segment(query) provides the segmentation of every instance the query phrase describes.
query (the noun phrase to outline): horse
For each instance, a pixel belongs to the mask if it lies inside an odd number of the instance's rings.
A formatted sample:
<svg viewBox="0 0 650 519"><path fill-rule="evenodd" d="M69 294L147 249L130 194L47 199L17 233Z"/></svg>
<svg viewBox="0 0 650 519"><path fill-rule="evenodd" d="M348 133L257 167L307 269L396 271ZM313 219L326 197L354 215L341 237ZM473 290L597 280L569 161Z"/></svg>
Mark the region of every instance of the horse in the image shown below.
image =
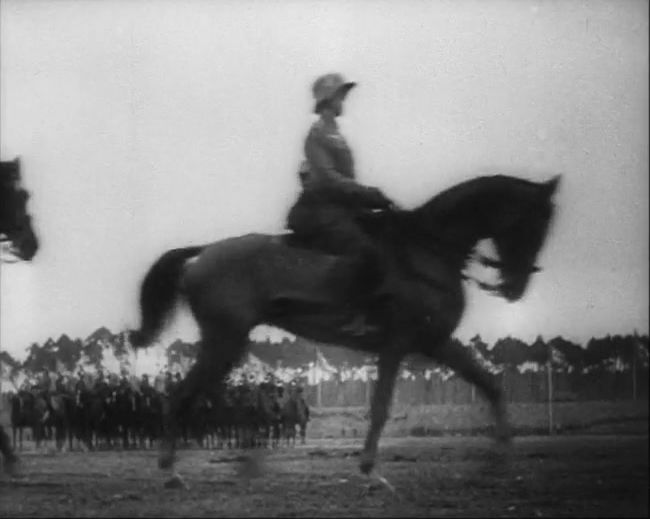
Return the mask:
<svg viewBox="0 0 650 519"><path fill-rule="evenodd" d="M540 270L535 262L547 236L555 205L553 199L561 178L559 174L542 183L510 176L496 175L476 177L447 189L413 210L394 209L370 214L363 223L386 258L385 280L378 292L388 294L387 303L378 311L366 313L369 321L377 324L377 331L360 336L345 333L343 326L351 317L346 302L357 273L348 266L350 260L309 248L289 233L282 235L249 234L227 238L210 244L172 249L162 254L144 276L139 293L140 328L128 331L133 348L148 347L159 336L179 301L187 302L200 331L200 349L195 363L170 398L158 460L159 469L174 470L175 438L180 410L188 406L202 390L222 381L245 353L250 331L259 324L272 325L308 339L377 354L378 376L370 404L370 422L358 465L363 474L371 475L375 465L381 433L386 422L400 363L407 355L421 354L447 367L478 388L489 401L495 423L494 434L498 444L509 444L511 433L503 394L494 377L479 364L472 354L450 340L465 310L464 271L480 240L492 239L499 258L481 258L486 265L499 270L500 280L494 284L481 283L479 287L512 303L523 298L532 274Z"/></svg>
<svg viewBox="0 0 650 519"><path fill-rule="evenodd" d="M21 390L11 398L11 417L13 449L23 450L23 431L24 427L31 427L33 420L33 397L29 392Z"/></svg>
<svg viewBox="0 0 650 519"><path fill-rule="evenodd" d="M49 418L47 424L53 426L55 430L56 449L60 451L65 447L66 438L68 442L69 450L72 451L73 447L73 424L74 402L71 396L65 393L56 393L49 396Z"/></svg>
<svg viewBox="0 0 650 519"><path fill-rule="evenodd" d="M159 438L162 426L162 416L164 407L164 403L161 395L152 390L142 390L137 395L137 429L140 446L146 448L148 439L149 447L153 446L154 442Z"/></svg>
<svg viewBox="0 0 650 519"><path fill-rule="evenodd" d="M44 396L33 391L21 391L11 399L11 418L13 434L13 445L22 451L22 433L24 427L29 427L32 431L32 438L36 445L36 448L40 448L43 441L49 439L48 433L51 432L50 415L49 406L47 400ZM16 445L16 435L18 432L18 445Z"/></svg>
<svg viewBox="0 0 650 519"><path fill-rule="evenodd" d="M123 449L129 449L133 445L137 444L136 436L137 432L137 406L138 402L136 393L131 387L121 387L113 390L116 424L119 430L121 436Z"/></svg>
<svg viewBox="0 0 650 519"><path fill-rule="evenodd" d="M261 447L276 446L279 441L279 428L281 416L276 394L276 390L274 384L264 383L255 388L257 399L256 413L257 417L257 431L259 438L257 445Z"/></svg>
<svg viewBox="0 0 650 519"><path fill-rule="evenodd" d="M238 408L236 404L235 388L229 386L223 382L221 396L214 400L215 409L212 414L217 435L217 444L219 448L225 445L229 448L233 448L237 440L237 420Z"/></svg>
<svg viewBox="0 0 650 519"><path fill-rule="evenodd" d="M0 242L9 242L9 252L19 259L29 261L33 259L39 247L39 243L33 228L31 216L27 210L27 205L30 195L21 185L21 160L17 158L12 161L0 161Z"/></svg>
<svg viewBox="0 0 650 519"><path fill-rule="evenodd" d="M296 436L296 428L298 426L302 445L306 444L306 428L310 418L310 413L309 408L302 395L296 387L290 387L287 393L287 397L284 401L282 408L282 422L285 441L287 445L291 444L295 446Z"/></svg>
<svg viewBox="0 0 650 519"><path fill-rule="evenodd" d="M21 185L21 163L19 157L11 161L0 161L0 243L9 242L9 252L19 260L31 261L39 249L39 243L33 228L31 216L27 209L29 194ZM8 436L2 425L0 425L0 452L5 462L5 471L12 474L18 460L9 443ZM22 425L19 425L21 445L22 447ZM15 426L13 432L13 444L15 449ZM14 423L13 416L14 410L12 404L12 427Z"/></svg>

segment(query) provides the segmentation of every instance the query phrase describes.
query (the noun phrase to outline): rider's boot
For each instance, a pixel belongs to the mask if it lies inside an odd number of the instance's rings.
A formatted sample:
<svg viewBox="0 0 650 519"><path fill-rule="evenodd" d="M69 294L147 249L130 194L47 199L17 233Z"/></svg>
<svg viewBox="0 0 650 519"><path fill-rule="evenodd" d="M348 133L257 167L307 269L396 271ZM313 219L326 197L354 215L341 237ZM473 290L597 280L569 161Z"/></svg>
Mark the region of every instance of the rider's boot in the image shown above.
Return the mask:
<svg viewBox="0 0 650 519"><path fill-rule="evenodd" d="M384 273L380 270L378 260L373 258L369 265L371 269L364 273L362 273L363 279L360 283L358 300L353 306L354 310L352 319L341 328L344 333L358 337L376 333L382 330L388 304L390 304L391 296L385 285Z"/></svg>
<svg viewBox="0 0 650 519"><path fill-rule="evenodd" d="M378 332L380 330L379 326L374 325L368 322L365 314L360 312L354 314L352 319L341 327L341 330L344 334L359 337Z"/></svg>

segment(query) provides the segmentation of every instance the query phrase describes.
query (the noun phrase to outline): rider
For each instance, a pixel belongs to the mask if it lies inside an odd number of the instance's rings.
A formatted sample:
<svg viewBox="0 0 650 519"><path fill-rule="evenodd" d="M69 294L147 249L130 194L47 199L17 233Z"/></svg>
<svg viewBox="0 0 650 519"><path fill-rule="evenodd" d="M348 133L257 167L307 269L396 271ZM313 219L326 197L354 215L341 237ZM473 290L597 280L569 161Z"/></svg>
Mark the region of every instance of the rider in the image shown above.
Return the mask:
<svg viewBox="0 0 650 519"><path fill-rule="evenodd" d="M119 388L122 392L126 392L127 391L131 388L131 384L128 376L128 372L122 369L119 384Z"/></svg>
<svg viewBox="0 0 650 519"><path fill-rule="evenodd" d="M167 397L169 397L173 391L175 386L173 378L172 373L171 371L167 370L165 374L164 387L164 391Z"/></svg>
<svg viewBox="0 0 650 519"><path fill-rule="evenodd" d="M65 380L64 375L59 373L56 378L55 385L55 393L62 395L67 393L66 378Z"/></svg>
<svg viewBox="0 0 650 519"><path fill-rule="evenodd" d="M75 383L75 392L85 392L87 388L86 386L86 382L85 373L83 369L84 368L79 368L77 375L77 380Z"/></svg>
<svg viewBox="0 0 650 519"><path fill-rule="evenodd" d="M52 382L49 372L47 368L43 368L40 379L37 384L39 394L46 398L50 394Z"/></svg>
<svg viewBox="0 0 650 519"><path fill-rule="evenodd" d="M150 383L148 374L142 374L139 390L142 396L147 397L153 397L155 394L155 390Z"/></svg>
<svg viewBox="0 0 650 519"><path fill-rule="evenodd" d="M332 73L318 77L312 87L315 104L314 111L319 117L312 125L304 143L305 159L298 173L303 190L288 215L287 224L299 240L328 253L346 255L353 260L358 273L359 288L351 292L359 294L355 307L367 308L368 304L377 300L372 294L382 281L382 271L380 255L372 240L363 229L358 220L360 213L374 209L387 209L393 204L378 188L365 186L356 182L353 156L350 148L339 130L336 118L343 113L343 101L356 83L346 81L340 74ZM343 330L349 333L362 336L372 328L365 323L363 314L355 311L355 318Z"/></svg>
<svg viewBox="0 0 650 519"><path fill-rule="evenodd" d="M94 390L96 394L100 395L101 398L108 398L110 392L110 388L106 380L104 372L101 370L99 370L97 378L94 385Z"/></svg>

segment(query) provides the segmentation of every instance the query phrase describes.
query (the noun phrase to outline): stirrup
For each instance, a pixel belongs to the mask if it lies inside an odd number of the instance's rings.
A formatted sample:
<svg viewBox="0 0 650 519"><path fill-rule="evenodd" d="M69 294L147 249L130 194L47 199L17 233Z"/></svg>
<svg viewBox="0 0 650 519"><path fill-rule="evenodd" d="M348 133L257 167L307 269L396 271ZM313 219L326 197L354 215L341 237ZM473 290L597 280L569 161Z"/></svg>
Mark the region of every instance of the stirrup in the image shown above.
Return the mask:
<svg viewBox="0 0 650 519"><path fill-rule="evenodd" d="M357 337L361 337L369 334L378 332L380 328L378 326L368 323L364 315L361 314L354 317L352 321L345 324L341 327L341 331L347 335L351 335Z"/></svg>

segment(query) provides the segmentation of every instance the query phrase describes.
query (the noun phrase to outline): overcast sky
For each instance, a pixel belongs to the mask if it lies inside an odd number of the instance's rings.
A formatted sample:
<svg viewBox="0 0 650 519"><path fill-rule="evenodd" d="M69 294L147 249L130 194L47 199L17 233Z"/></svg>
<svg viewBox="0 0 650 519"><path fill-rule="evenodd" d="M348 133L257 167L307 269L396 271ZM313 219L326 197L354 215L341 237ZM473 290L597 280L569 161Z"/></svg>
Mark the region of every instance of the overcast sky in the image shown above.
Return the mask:
<svg viewBox="0 0 650 519"><path fill-rule="evenodd" d="M504 172L539 181L563 173L556 220L538 263L543 267L522 300L512 305L467 286L468 306L457 335L464 340L479 332L488 341L510 334L528 340L560 334L582 342L594 334L648 332L648 3L644 1L347 1L48 1L6 0L0 1L0 140L2 161L21 155L25 183L32 193L30 205L43 247L32 263L2 266L1 345L20 359L29 344L65 333L82 338L103 324L115 331L136 324L139 281L154 260L168 248L204 243L253 231L278 232L299 189L295 173L301 159L303 138L313 119L310 86L316 75L336 70L360 85L349 96L340 126L354 149L360 182L378 186L404 207L415 207L441 190L480 174ZM168 337L196 338L196 330L186 315L177 322Z"/></svg>

